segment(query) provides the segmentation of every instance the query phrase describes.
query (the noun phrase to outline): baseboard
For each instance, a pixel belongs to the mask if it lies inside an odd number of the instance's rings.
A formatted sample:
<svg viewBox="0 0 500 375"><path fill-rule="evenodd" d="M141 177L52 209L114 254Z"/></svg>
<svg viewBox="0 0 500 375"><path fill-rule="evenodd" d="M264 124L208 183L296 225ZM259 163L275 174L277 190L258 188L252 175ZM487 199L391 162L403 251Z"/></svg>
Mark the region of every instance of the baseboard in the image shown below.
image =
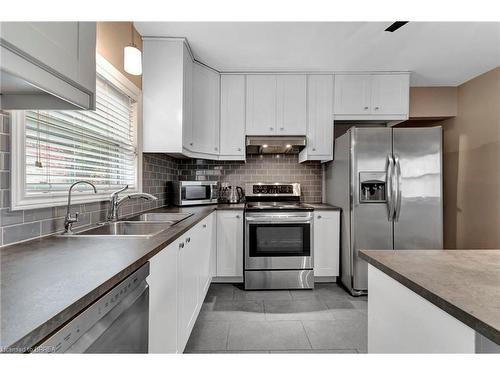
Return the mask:
<svg viewBox="0 0 500 375"><path fill-rule="evenodd" d="M333 283L337 282L337 277L335 276L315 276L314 279L315 283Z"/></svg>
<svg viewBox="0 0 500 375"><path fill-rule="evenodd" d="M234 277L220 276L216 276L212 278L212 283L243 283L243 276L239 277Z"/></svg>

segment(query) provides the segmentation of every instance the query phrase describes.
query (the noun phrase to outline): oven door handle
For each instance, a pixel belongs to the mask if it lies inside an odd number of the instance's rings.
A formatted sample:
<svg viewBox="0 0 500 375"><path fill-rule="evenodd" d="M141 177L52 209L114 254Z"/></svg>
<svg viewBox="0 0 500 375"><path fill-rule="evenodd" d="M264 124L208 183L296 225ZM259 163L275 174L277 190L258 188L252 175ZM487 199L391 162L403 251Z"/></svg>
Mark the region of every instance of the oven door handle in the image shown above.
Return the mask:
<svg viewBox="0 0 500 375"><path fill-rule="evenodd" d="M297 217L296 218L292 217L275 217L271 218L255 217L248 217L248 216L244 219L248 222L257 223L284 223L288 222L299 223L309 223L313 221L313 218Z"/></svg>

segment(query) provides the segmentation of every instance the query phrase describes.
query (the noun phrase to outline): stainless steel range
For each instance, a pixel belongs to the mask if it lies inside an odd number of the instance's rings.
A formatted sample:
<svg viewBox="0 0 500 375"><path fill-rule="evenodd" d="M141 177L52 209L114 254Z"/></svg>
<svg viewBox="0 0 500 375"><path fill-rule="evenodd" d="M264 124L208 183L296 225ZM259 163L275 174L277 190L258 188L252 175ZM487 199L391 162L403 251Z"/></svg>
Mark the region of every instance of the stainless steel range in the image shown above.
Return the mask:
<svg viewBox="0 0 500 375"><path fill-rule="evenodd" d="M245 216L245 289L310 289L314 287L313 263L313 208L300 202L300 183L251 183L246 185L245 190L246 201Z"/></svg>

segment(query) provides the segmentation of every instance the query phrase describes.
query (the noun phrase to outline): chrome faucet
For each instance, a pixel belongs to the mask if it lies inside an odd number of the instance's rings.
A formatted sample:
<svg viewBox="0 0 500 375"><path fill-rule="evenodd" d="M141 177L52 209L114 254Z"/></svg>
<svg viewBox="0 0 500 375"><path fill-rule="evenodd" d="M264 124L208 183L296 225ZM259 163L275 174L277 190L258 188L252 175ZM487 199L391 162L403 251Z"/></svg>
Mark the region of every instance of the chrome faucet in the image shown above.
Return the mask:
<svg viewBox="0 0 500 375"><path fill-rule="evenodd" d="M138 199L153 200L157 200L158 198L150 194L146 193L133 193L125 196L120 199L118 194L128 189L128 184L126 186L119 190L112 193L110 201L110 211L108 217L108 221L118 221L118 210L121 204L125 201L131 199Z"/></svg>
<svg viewBox="0 0 500 375"><path fill-rule="evenodd" d="M86 184L90 185L93 189L95 194L97 191L95 185L88 181L83 180L79 180L72 184L69 189L68 194L67 212L66 212L64 224L64 233L62 234L73 234L72 229L73 224L78 221L78 217L79 213L77 212L76 212L74 217L72 217L70 211L71 199L71 195L73 187L78 184Z"/></svg>

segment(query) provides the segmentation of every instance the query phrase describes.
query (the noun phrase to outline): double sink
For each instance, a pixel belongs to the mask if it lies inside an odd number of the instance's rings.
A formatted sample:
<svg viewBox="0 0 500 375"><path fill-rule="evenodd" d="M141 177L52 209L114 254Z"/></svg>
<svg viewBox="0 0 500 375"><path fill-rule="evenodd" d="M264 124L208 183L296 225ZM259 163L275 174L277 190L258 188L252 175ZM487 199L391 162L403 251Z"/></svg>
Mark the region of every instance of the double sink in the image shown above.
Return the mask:
<svg viewBox="0 0 500 375"><path fill-rule="evenodd" d="M156 235L172 226L193 215L192 213L145 213L127 219L114 222L106 222L98 224L92 228L86 229L69 236L88 237L135 237L148 238Z"/></svg>

